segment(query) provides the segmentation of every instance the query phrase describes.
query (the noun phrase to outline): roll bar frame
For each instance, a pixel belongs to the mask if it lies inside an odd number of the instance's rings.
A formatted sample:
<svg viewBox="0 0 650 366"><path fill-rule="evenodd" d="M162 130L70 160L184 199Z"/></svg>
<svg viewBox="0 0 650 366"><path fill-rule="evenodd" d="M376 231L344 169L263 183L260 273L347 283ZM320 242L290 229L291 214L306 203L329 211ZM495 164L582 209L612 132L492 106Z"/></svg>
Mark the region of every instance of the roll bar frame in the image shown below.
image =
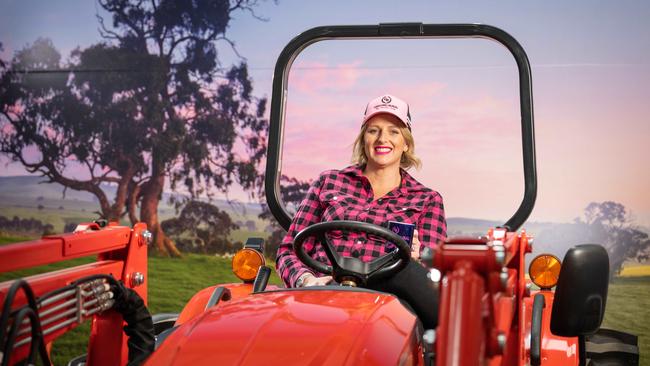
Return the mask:
<svg viewBox="0 0 650 366"><path fill-rule="evenodd" d="M267 203L271 212L282 227L287 231L291 223L291 217L281 203L280 182L280 175L283 136L285 117L289 70L296 57L308 46L319 41L337 39L371 39L375 38L392 39L469 38L487 38L498 42L505 46L512 54L518 67L522 142L524 175L524 196L517 211L503 226L510 231L517 230L525 221L533 210L537 193L537 183L535 155L531 70L527 55L522 47L511 35L500 29L489 25L475 24L434 24L412 23L391 23L375 25L357 25L323 26L310 29L297 36L285 46L277 60L274 72L265 180L265 190Z"/></svg>

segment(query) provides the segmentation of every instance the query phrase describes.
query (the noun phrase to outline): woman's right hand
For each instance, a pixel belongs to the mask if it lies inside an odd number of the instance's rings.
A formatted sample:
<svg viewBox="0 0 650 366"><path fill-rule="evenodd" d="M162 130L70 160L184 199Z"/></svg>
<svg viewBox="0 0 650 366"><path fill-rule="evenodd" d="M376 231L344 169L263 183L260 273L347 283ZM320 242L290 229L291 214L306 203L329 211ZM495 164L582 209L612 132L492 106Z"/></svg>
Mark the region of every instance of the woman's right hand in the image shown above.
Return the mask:
<svg viewBox="0 0 650 366"><path fill-rule="evenodd" d="M332 276L330 276L316 277L310 274L303 279L303 287L319 286L323 286L327 285L333 281L333 280Z"/></svg>
<svg viewBox="0 0 650 366"><path fill-rule="evenodd" d="M418 232L417 228L414 232L412 240L412 244L411 249L412 249L411 254L411 258L414 260L419 260L420 258L421 246L421 242L419 241Z"/></svg>

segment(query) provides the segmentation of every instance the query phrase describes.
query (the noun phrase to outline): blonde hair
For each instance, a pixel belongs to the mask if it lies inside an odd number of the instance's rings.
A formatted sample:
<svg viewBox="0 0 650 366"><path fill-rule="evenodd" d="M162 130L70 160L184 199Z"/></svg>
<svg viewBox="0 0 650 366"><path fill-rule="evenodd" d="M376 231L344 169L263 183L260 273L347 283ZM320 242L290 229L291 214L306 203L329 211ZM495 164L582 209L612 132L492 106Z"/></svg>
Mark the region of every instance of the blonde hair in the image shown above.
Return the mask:
<svg viewBox="0 0 650 366"><path fill-rule="evenodd" d="M405 140L406 145L408 146L408 150L402 153L400 161L400 167L405 170L414 167L419 170L422 164L420 159L415 155L415 145L414 138L410 130L406 127L400 126L399 128ZM368 159L365 152L364 143L364 136L369 124L365 122L353 144L352 158L351 161L356 164L363 165L367 163Z"/></svg>

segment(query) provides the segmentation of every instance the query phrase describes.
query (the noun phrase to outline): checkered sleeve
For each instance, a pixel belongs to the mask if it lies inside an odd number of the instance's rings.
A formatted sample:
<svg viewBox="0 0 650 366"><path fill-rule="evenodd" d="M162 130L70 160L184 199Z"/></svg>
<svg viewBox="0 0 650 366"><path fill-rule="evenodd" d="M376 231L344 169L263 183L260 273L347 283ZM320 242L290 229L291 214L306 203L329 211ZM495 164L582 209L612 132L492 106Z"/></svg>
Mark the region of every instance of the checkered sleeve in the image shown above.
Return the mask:
<svg viewBox="0 0 650 366"><path fill-rule="evenodd" d="M326 177L326 173L322 173L318 180L314 181L310 187L305 198L300 205L295 215L287 233L279 247L277 252L276 269L279 275L287 287L294 287L298 278L305 273L314 273L303 265L296 255L293 249L293 240L296 234L306 227L321 221L322 211L321 203L319 199L319 193Z"/></svg>
<svg viewBox="0 0 650 366"><path fill-rule="evenodd" d="M446 222L442 197L439 193L435 192L425 206L423 214L421 215L417 225L420 242L425 246L432 248L436 247L439 241L446 239Z"/></svg>

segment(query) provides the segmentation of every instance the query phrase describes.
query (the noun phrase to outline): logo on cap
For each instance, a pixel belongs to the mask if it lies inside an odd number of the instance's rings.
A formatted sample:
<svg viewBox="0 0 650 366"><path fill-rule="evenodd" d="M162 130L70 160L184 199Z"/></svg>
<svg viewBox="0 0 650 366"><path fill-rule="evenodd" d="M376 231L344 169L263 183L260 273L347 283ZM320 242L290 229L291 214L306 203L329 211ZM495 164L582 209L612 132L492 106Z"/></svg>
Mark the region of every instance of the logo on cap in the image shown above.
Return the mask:
<svg viewBox="0 0 650 366"><path fill-rule="evenodd" d="M384 104L390 103L393 100L389 97L391 96L383 96L381 100Z"/></svg>

